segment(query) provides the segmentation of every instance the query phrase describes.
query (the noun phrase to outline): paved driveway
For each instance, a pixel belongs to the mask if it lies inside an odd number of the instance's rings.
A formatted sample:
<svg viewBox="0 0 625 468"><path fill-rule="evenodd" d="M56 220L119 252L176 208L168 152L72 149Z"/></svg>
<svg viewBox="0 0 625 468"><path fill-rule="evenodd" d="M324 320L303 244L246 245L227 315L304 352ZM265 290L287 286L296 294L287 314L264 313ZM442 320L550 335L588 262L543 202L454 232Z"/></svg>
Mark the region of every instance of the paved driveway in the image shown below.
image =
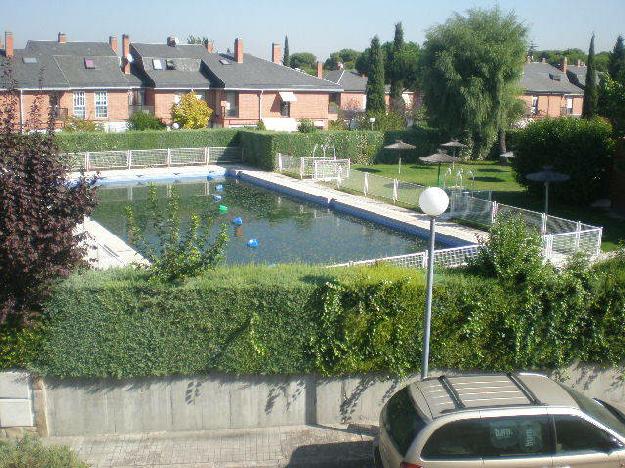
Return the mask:
<svg viewBox="0 0 625 468"><path fill-rule="evenodd" d="M297 426L263 429L140 434L84 437L49 437L46 443L67 445L75 449L83 460L95 467L205 467L345 467L364 468L373 466L371 460L371 442L374 435L374 428L355 426L341 427Z"/></svg>

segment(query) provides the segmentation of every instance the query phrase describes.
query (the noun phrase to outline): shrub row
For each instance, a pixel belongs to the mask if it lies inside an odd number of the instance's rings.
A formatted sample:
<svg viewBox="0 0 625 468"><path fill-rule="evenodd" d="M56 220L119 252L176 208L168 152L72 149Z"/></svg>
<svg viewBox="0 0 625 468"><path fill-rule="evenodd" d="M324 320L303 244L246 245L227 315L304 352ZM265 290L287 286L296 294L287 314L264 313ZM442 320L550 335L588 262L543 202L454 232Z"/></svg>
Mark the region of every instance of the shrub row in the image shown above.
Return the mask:
<svg viewBox="0 0 625 468"><path fill-rule="evenodd" d="M113 150L199 147L210 146L222 147L239 145L238 133L238 129L205 129L203 130L180 130L172 131L160 130L130 131L118 133L92 132L61 132L56 134L56 142L62 152L102 151Z"/></svg>
<svg viewBox="0 0 625 468"><path fill-rule="evenodd" d="M61 377L129 377L192 374L213 371L247 374L281 374L318 372L329 375L369 372L406 373L420 369L424 284L423 271L382 266L367 268L325 269L304 266L244 267L221 268L177 286L150 282L142 271L126 270L77 273L59 285L46 307L44 325L18 341L22 351L3 358L4 366L21 364L39 373ZM433 367L492 370L556 368L577 360L614 364L625 360L625 261L620 257L590 269L574 265L560 273L541 275L520 285L466 271L444 272L435 283L431 363Z"/></svg>

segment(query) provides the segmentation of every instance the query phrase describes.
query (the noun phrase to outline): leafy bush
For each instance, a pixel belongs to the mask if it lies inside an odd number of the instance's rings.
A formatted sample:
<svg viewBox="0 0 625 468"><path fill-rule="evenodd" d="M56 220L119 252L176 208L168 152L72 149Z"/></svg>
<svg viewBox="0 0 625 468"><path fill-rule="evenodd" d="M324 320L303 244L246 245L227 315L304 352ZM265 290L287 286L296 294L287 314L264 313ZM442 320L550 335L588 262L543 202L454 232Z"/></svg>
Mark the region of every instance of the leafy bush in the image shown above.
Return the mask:
<svg viewBox="0 0 625 468"><path fill-rule="evenodd" d="M567 117L543 119L532 123L514 135L513 146L515 157L512 161L517 181L537 193L544 191L542 184L528 181L526 177L529 173L540 171L546 165L551 166L557 171L570 175L570 181L558 184L553 187L553 196L571 203L590 203L605 194L614 148L614 143L611 137L612 129L607 121L600 119L582 119Z"/></svg>
<svg viewBox="0 0 625 468"><path fill-rule="evenodd" d="M599 114L609 119L613 126L615 134L620 137L625 136L625 83L620 82L612 79L608 76L604 76L601 81L599 89L599 98L598 102L599 110Z"/></svg>
<svg viewBox="0 0 625 468"><path fill-rule="evenodd" d="M90 120L83 119L73 116L69 116L64 119L63 124L63 131L68 132L94 132L103 131L102 127L97 122Z"/></svg>
<svg viewBox="0 0 625 468"><path fill-rule="evenodd" d="M204 129L200 130L180 130L174 131L158 130L130 131L118 133L106 133L102 132L90 133L57 133L54 138L60 150L64 152L98 151L115 150L196 147L213 146L218 147L237 146L239 142L239 131L235 129Z"/></svg>
<svg viewBox="0 0 625 468"><path fill-rule="evenodd" d="M348 130L348 128L347 124L344 119L339 117L335 120L330 120L328 124L328 129L331 130L337 131Z"/></svg>
<svg viewBox="0 0 625 468"><path fill-rule="evenodd" d="M148 211L144 225L139 226L131 206L125 207L128 220L130 243L139 246L140 251L146 256L151 263L147 268L152 277L161 281L179 281L184 278L196 276L207 270L215 267L224 260L224 246L228 243L227 225L223 224L219 233L215 239L211 241L209 227L213 220L195 213L191 214L189 223L184 230L181 226L180 211L180 199L177 187L173 188L164 213L159 203L157 196L156 186L152 184L149 188L148 195ZM157 245L153 245L146 240L144 233L149 230L156 233L159 241Z"/></svg>
<svg viewBox="0 0 625 468"><path fill-rule="evenodd" d="M165 125L162 121L151 114L147 112L142 111L138 112L134 112L128 120L128 129L137 131L152 130L157 130L164 129Z"/></svg>
<svg viewBox="0 0 625 468"><path fill-rule="evenodd" d="M0 440L0 468L86 468L89 466L80 460L76 454L69 448L62 446L44 446L38 438L31 436L27 436L19 440Z"/></svg>
<svg viewBox="0 0 625 468"><path fill-rule="evenodd" d="M299 121L298 127L298 131L302 133L313 133L317 131L317 129L315 126L313 121L309 119L303 119Z"/></svg>
<svg viewBox="0 0 625 468"><path fill-rule="evenodd" d="M183 129L197 129L206 128L213 113L213 111L204 100L197 97L192 91L183 95L178 103L173 105L171 112L172 120L180 125Z"/></svg>
<svg viewBox="0 0 625 468"><path fill-rule="evenodd" d="M356 124L357 128L365 130L371 129L370 118L376 118L372 128L378 131L394 131L406 129L406 121L403 115L399 113L390 111L392 112L370 112L359 114L356 118Z"/></svg>
<svg viewBox="0 0 625 468"><path fill-rule="evenodd" d="M266 129L266 127L264 121L260 120L259 120L256 125L256 130L261 131L265 131Z"/></svg>

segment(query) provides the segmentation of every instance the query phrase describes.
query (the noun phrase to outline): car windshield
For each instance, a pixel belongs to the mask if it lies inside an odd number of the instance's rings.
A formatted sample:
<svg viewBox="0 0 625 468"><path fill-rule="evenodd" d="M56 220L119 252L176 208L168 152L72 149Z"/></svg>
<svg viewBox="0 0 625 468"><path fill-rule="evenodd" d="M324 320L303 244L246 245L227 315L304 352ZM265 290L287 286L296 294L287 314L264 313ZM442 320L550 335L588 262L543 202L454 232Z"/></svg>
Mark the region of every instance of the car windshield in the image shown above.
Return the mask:
<svg viewBox="0 0 625 468"><path fill-rule="evenodd" d="M564 386L563 387L577 403L582 411L596 420L605 426L613 430L623 437L625 437L625 425L621 419L616 417L613 413L600 402L587 397L579 392Z"/></svg>

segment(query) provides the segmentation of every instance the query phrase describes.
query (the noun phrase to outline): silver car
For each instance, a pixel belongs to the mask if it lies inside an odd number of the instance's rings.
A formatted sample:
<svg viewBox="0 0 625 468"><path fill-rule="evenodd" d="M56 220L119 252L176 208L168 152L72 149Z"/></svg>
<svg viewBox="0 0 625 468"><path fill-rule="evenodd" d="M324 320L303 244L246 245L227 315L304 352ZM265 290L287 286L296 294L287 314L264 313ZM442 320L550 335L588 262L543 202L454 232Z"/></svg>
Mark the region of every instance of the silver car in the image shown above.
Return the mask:
<svg viewBox="0 0 625 468"><path fill-rule="evenodd" d="M480 375L429 378L409 385L398 392L388 401L381 412L379 436L374 443L374 454L377 465L385 468L498 467L593 467L625 467L625 411L615 405L596 399L591 399L542 375L524 373L520 374Z"/></svg>

